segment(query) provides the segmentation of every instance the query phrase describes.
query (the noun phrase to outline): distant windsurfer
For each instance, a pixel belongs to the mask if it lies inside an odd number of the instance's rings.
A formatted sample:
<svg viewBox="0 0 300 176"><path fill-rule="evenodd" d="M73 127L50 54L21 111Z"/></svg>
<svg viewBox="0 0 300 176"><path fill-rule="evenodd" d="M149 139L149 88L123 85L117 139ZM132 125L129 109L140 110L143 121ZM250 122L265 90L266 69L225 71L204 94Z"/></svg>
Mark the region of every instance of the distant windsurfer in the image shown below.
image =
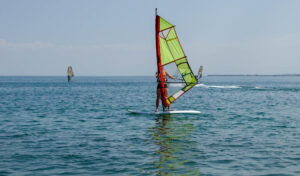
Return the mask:
<svg viewBox="0 0 300 176"><path fill-rule="evenodd" d="M159 101L161 97L161 87L162 89L160 82L160 80L158 72L156 72L157 84L158 82L157 87L157 95L156 104L156 108L155 112L158 112ZM176 79L166 71L163 70L162 72L164 81L165 95L167 97L168 97L168 93L167 78L168 77L172 79ZM170 106L168 106L168 111L170 110Z"/></svg>
<svg viewBox="0 0 300 176"><path fill-rule="evenodd" d="M70 82L72 77L74 76L74 74L71 66L69 66L67 71L68 77L68 82Z"/></svg>

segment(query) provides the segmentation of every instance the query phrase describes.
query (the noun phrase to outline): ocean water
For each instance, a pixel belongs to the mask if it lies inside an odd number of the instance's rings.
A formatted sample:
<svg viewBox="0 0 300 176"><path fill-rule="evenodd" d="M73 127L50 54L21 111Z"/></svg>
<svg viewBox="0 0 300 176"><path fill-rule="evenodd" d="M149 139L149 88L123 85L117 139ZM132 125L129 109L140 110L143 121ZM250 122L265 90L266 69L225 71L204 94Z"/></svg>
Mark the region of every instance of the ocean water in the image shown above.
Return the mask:
<svg viewBox="0 0 300 176"><path fill-rule="evenodd" d="M128 114L127 109L137 110L154 111L155 107L156 86L155 79L151 77L75 77L71 83L66 83L66 77L2 77L0 79L0 175L11 175L15 176L24 175L32 176L55 175L112 175L116 176L147 175L201 175L205 176L246 175L277 176L300 175L300 77L276 76L244 76L204 77L199 85L192 89L172 105L171 109L184 110L198 110L203 113L196 115L175 115L161 116ZM175 84L169 89L178 89L181 85Z"/></svg>

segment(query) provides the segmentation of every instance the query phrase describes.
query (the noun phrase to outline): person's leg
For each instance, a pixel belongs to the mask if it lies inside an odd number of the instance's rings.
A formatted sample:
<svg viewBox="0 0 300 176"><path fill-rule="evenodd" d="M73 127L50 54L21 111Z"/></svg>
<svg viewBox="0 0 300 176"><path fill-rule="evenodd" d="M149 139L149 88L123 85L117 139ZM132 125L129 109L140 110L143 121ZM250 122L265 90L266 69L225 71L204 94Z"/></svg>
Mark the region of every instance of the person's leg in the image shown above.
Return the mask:
<svg viewBox="0 0 300 176"><path fill-rule="evenodd" d="M165 88L165 92L167 98L168 96L168 88ZM170 104L168 107L168 111L170 111Z"/></svg>
<svg viewBox="0 0 300 176"><path fill-rule="evenodd" d="M158 112L159 101L160 99L161 93L161 89L158 88L157 90L157 94L156 105L156 112Z"/></svg>

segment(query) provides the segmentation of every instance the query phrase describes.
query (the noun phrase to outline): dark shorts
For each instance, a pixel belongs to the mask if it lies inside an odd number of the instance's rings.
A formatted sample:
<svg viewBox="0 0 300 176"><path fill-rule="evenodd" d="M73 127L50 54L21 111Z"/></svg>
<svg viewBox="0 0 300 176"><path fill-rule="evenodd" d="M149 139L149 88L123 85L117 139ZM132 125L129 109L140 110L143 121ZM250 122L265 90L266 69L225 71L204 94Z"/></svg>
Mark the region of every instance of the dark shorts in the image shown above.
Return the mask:
<svg viewBox="0 0 300 176"><path fill-rule="evenodd" d="M159 85L158 83L157 88L157 89L161 89L162 88L160 83ZM168 85L166 84L164 84L164 88L168 88Z"/></svg>

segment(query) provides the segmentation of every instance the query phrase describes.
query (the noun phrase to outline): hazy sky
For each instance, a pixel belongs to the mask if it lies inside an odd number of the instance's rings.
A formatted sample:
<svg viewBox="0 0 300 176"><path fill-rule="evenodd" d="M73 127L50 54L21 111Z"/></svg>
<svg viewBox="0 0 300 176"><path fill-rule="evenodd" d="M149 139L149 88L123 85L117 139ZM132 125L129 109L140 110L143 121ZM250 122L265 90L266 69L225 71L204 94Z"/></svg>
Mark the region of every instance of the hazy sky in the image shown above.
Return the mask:
<svg viewBox="0 0 300 176"><path fill-rule="evenodd" d="M158 8L159 15L175 25L180 40L192 68L196 71L200 65L204 65L204 74L271 74L300 73L300 1L296 0L186 0L179 1L171 0L73 0L50 0L46 1L36 0L0 0L0 75L66 75L67 66L72 65L76 75L93 75L97 76L116 75L153 75L156 70L155 37L155 7Z"/></svg>

